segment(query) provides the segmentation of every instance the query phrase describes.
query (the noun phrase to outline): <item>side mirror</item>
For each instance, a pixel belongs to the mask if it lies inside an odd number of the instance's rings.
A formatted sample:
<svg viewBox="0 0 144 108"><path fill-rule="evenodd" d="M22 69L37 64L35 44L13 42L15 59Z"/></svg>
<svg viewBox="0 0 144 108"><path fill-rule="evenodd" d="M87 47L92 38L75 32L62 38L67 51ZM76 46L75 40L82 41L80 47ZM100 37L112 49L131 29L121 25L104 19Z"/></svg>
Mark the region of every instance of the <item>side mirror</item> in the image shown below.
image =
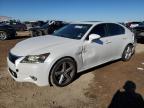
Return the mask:
<svg viewBox="0 0 144 108"><path fill-rule="evenodd" d="M89 43L90 43L94 40L99 39L101 36L97 34L90 34L89 37Z"/></svg>

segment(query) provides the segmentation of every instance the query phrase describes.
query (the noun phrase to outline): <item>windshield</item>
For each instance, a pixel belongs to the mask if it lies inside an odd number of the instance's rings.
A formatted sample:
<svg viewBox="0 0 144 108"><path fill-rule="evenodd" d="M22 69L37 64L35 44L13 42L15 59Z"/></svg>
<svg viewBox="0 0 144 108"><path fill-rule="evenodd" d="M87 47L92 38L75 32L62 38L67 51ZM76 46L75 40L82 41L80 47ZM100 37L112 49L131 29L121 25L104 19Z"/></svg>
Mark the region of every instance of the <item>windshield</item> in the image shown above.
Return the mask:
<svg viewBox="0 0 144 108"><path fill-rule="evenodd" d="M53 33L54 36L65 37L66 38L77 39L81 39L83 36L88 30L91 26L90 24L70 24L68 25L67 25L58 30Z"/></svg>

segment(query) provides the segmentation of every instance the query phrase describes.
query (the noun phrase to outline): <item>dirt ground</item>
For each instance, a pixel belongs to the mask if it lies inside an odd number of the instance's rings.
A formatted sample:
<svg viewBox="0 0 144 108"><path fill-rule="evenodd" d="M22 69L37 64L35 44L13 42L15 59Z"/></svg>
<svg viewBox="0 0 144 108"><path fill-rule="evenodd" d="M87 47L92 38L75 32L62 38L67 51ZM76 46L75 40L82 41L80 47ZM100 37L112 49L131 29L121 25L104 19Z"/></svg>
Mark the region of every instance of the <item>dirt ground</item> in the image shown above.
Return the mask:
<svg viewBox="0 0 144 108"><path fill-rule="evenodd" d="M69 85L65 87L62 88L46 86L47 87L39 87L34 84L30 83L22 83L14 81L10 76L7 70L6 57L10 48L12 48L16 43L25 39L28 38L29 32L24 32L26 33L18 33L18 35L17 39L2 41L0 41L0 108L107 108L111 102L112 99L117 90L123 91L123 87L126 81L131 81L136 84L136 92L139 93L144 99L144 48L144 44L138 44L136 48L136 52L132 59L131 60L127 62L117 61L113 62L88 70L77 75L77 77L75 81Z"/></svg>

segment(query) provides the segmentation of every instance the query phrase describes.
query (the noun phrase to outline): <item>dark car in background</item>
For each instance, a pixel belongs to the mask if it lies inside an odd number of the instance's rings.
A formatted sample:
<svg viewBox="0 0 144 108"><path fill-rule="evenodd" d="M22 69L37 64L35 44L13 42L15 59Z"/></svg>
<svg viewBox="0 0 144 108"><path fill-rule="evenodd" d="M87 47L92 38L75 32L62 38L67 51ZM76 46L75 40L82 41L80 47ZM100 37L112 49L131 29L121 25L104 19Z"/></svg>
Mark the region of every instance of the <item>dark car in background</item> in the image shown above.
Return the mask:
<svg viewBox="0 0 144 108"><path fill-rule="evenodd" d="M3 40L15 38L16 34L16 31L12 26L4 24L0 24L0 40Z"/></svg>
<svg viewBox="0 0 144 108"><path fill-rule="evenodd" d="M48 22L42 21L38 20L40 21L28 21L24 22L27 28L27 30L29 30L34 27L40 27L47 23Z"/></svg>
<svg viewBox="0 0 144 108"><path fill-rule="evenodd" d="M23 31L27 30L27 26L25 24L17 22L18 23L14 23L10 24L11 26L15 28L16 31Z"/></svg>
<svg viewBox="0 0 144 108"><path fill-rule="evenodd" d="M134 21L132 22L130 22L126 23L126 27L132 30L133 28L139 26L139 24L142 22Z"/></svg>
<svg viewBox="0 0 144 108"><path fill-rule="evenodd" d="M139 26L133 28L133 32L134 32L136 38L139 39L144 39L144 22L141 22L139 25Z"/></svg>
<svg viewBox="0 0 144 108"><path fill-rule="evenodd" d="M62 27L68 24L62 21L50 21L48 22L42 26L40 27L34 27L28 30L32 32L31 33L33 37L38 36L44 35L51 34L56 30L57 30Z"/></svg>

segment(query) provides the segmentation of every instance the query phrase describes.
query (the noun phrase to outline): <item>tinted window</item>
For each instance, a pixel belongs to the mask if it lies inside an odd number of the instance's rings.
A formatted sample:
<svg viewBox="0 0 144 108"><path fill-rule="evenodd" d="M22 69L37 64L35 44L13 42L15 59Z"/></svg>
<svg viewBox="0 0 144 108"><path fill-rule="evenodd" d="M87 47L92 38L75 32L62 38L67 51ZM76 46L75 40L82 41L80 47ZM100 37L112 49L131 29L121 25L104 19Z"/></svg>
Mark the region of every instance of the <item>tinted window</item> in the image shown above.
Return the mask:
<svg viewBox="0 0 144 108"><path fill-rule="evenodd" d="M108 28L108 35L111 36L123 34L125 34L125 30L122 26L115 24L107 24Z"/></svg>
<svg viewBox="0 0 144 108"><path fill-rule="evenodd" d="M106 36L106 24L101 24L96 26L95 26L90 33L91 34L97 34L101 36L102 37Z"/></svg>

